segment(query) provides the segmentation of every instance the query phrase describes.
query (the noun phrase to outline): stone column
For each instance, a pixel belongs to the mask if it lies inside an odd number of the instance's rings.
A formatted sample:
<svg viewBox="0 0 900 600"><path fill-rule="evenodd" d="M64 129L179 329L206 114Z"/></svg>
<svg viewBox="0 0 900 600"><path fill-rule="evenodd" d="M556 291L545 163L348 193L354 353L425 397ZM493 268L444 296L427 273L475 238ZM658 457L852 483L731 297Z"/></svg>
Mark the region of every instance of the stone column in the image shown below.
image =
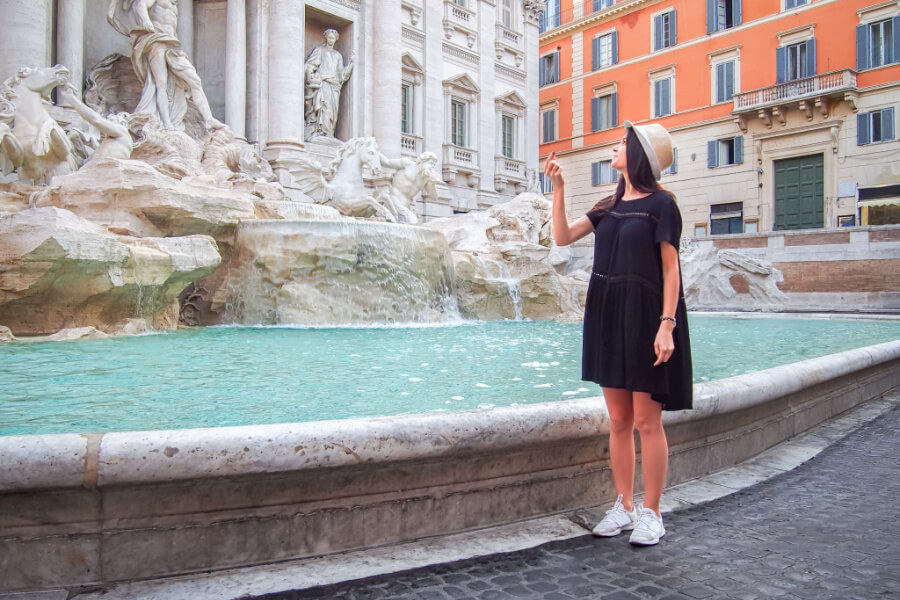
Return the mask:
<svg viewBox="0 0 900 600"><path fill-rule="evenodd" d="M540 120L539 78L539 61L534 58L539 56L539 21L540 13L543 9L540 3L531 1L525 3L524 27L525 31L524 38L525 67L526 71L525 96L526 109L524 135L525 141L525 157L526 169L539 169L539 124Z"/></svg>
<svg viewBox="0 0 900 600"><path fill-rule="evenodd" d="M84 44L85 0L58 0L56 25L57 33L57 58L56 62L68 68L71 74L70 81L80 97L83 89L84 67Z"/></svg>
<svg viewBox="0 0 900 600"><path fill-rule="evenodd" d="M378 0L374 15L374 39L381 42L375 44L373 61L374 65L373 79L375 83L373 93L374 134L380 150L385 156L392 157L399 156L401 151L401 105L400 100L402 77L400 36L402 19L401 0Z"/></svg>
<svg viewBox="0 0 900 600"><path fill-rule="evenodd" d="M478 203L480 207L496 204L500 199L495 188L495 160L498 135L496 127L498 122L495 95L496 68L495 63L496 9L493 3L480 3L477 9L483 13L478 18L479 28L476 48L480 55L478 84L480 91L476 101L471 104L472 110L477 111L475 119L478 123L473 133L478 136L470 145L479 151L479 166Z"/></svg>
<svg viewBox="0 0 900 600"><path fill-rule="evenodd" d="M225 122L233 131L237 137L244 138L246 134L247 76L247 14L245 0L227 0L226 17L226 31Z"/></svg>
<svg viewBox="0 0 900 600"><path fill-rule="evenodd" d="M304 4L295 0L271 0L269 4L267 53L268 83L268 126L264 154L267 159L275 162L276 171L280 159L286 156L295 156L303 149L304 119L303 109L304 47Z"/></svg>
<svg viewBox="0 0 900 600"><path fill-rule="evenodd" d="M26 2L19 0L0 0L0 75L0 82L11 76L22 66L50 67L51 56L52 8L53 4L52 0L30 0Z"/></svg>
<svg viewBox="0 0 900 600"><path fill-rule="evenodd" d="M177 5L179 14L177 28L176 32L183 49L193 63L194 59L194 0L178 0Z"/></svg>
<svg viewBox="0 0 900 600"><path fill-rule="evenodd" d="M425 70L423 101L425 107L422 133L424 150L434 153L443 162L443 146L449 126L447 122L449 113L444 94L442 77L443 58L442 51L443 29L442 23L444 7L441 2L425 2L423 8L423 14L425 33L424 72ZM440 163L437 170L441 170Z"/></svg>

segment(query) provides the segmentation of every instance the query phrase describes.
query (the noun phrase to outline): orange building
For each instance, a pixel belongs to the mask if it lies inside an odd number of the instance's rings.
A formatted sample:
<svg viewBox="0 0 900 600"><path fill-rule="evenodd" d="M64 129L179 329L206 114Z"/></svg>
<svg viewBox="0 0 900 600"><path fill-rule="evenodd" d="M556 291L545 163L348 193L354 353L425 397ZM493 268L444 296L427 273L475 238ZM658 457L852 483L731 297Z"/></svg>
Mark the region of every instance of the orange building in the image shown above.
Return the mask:
<svg viewBox="0 0 900 600"><path fill-rule="evenodd" d="M540 45L541 158L555 150L566 174L569 215L575 218L614 189L618 174L610 168L611 148L622 135L621 122L658 121L672 133L677 162L663 175L662 184L677 195L683 216L685 236L900 223L900 148L896 122L900 97L900 0L547 0L542 18Z"/></svg>

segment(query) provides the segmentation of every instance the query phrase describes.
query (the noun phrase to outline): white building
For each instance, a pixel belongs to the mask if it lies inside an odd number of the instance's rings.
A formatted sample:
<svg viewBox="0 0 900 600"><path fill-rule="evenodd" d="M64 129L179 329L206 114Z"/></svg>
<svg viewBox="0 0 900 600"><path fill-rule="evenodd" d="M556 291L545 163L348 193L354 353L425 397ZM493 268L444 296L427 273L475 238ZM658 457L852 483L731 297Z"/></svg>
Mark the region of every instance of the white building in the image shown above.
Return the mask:
<svg viewBox="0 0 900 600"><path fill-rule="evenodd" d="M440 190L440 202L417 206L418 213L430 217L486 207L510 199L526 187L528 169L538 169L537 94L538 2L515 0L172 0L179 6L178 36L200 75L214 115L260 149L286 185L291 183L283 162L303 155L325 160L334 148L304 141L304 64L307 54L321 42L324 29L335 28L341 35L335 47L346 59L355 54L355 69L342 91L335 137L339 140L374 135L382 153L389 157L434 152L446 187ZM8 78L21 66L68 66L79 86L95 65L112 53L131 54L130 40L107 24L108 0L0 0L0 78Z"/></svg>

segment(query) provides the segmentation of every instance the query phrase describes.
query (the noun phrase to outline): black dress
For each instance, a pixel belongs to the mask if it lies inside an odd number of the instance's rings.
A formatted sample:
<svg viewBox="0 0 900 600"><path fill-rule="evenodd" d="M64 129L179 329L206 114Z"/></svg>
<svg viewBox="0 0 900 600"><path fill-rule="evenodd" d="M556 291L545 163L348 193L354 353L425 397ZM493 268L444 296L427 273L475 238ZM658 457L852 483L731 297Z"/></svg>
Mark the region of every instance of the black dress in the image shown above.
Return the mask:
<svg viewBox="0 0 900 600"><path fill-rule="evenodd" d="M649 393L666 410L682 410L692 408L692 367L687 315L681 282L676 312L677 324L673 331L674 351L668 362L655 366L654 344L662 313L663 285L660 244L665 241L679 248L682 225L681 214L671 194L661 190L639 199L618 202L609 210L592 210L586 214L594 226L595 242L593 270L587 295L584 322L582 379L608 387Z"/></svg>

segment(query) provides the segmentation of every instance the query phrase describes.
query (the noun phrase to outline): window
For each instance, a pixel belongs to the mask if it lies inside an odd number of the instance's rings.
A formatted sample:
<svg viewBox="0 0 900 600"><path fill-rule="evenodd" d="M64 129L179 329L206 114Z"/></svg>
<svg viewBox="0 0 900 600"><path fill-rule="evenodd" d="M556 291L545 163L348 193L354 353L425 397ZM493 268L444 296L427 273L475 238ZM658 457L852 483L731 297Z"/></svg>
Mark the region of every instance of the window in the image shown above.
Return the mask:
<svg viewBox="0 0 900 600"><path fill-rule="evenodd" d="M676 11L671 11L653 16L653 51L660 50L675 45L677 40L676 31Z"/></svg>
<svg viewBox="0 0 900 600"><path fill-rule="evenodd" d="M894 107L890 107L866 113L859 113L857 116L858 134L858 145L864 145L868 144L894 140L895 136L894 115Z"/></svg>
<svg viewBox="0 0 900 600"><path fill-rule="evenodd" d="M672 102L672 83L673 79L670 77L653 81L653 114L656 118L671 114L673 113Z"/></svg>
<svg viewBox="0 0 900 600"><path fill-rule="evenodd" d="M539 85L542 86L559 82L559 52L556 51L549 54L542 56L540 60Z"/></svg>
<svg viewBox="0 0 900 600"><path fill-rule="evenodd" d="M412 86L407 83L403 83L401 87L401 129L402 133L413 133L412 120Z"/></svg>
<svg viewBox="0 0 900 600"><path fill-rule="evenodd" d="M733 100L735 88L735 60L730 60L715 65L715 102L719 103Z"/></svg>
<svg viewBox="0 0 900 600"><path fill-rule="evenodd" d="M596 37L592 40L592 70L609 66L618 62L618 47L617 32L614 31L610 33Z"/></svg>
<svg viewBox="0 0 900 600"><path fill-rule="evenodd" d="M785 10L791 9L807 4L807 0L784 0L784 6Z"/></svg>
<svg viewBox="0 0 900 600"><path fill-rule="evenodd" d="M856 31L857 41L857 70L862 70L900 62L900 22L900 16L896 16L889 19L883 20L858 26Z"/></svg>
<svg viewBox="0 0 900 600"><path fill-rule="evenodd" d="M461 147L467 147L468 128L467 115L468 104L455 99L451 101L451 140L452 144Z"/></svg>
<svg viewBox="0 0 900 600"><path fill-rule="evenodd" d="M502 25L508 29L513 29L513 11L512 0L502 0L500 8L501 8L501 21Z"/></svg>
<svg viewBox="0 0 900 600"><path fill-rule="evenodd" d="M739 164L743 163L743 136L708 141L708 168L714 168L720 166Z"/></svg>
<svg viewBox="0 0 900 600"><path fill-rule="evenodd" d="M710 206L710 231L712 235L743 233L743 225L742 202L734 202L736 203L715 204Z"/></svg>
<svg viewBox="0 0 900 600"><path fill-rule="evenodd" d="M504 114L501 119L502 154L505 158L516 159L515 152L515 142L516 118L510 115Z"/></svg>
<svg viewBox="0 0 900 600"><path fill-rule="evenodd" d="M617 93L613 93L608 95L598 96L591 99L591 131L597 131L612 128L618 126Z"/></svg>
<svg viewBox="0 0 900 600"><path fill-rule="evenodd" d="M539 30L542 33L547 30L559 27L561 23L560 16L560 0L546 0L544 10L540 15Z"/></svg>
<svg viewBox="0 0 900 600"><path fill-rule="evenodd" d="M592 163L592 185L595 186L614 183L617 179L617 173L611 166L611 160L605 160Z"/></svg>
<svg viewBox="0 0 900 600"><path fill-rule="evenodd" d="M467 6L467 0L453 0L453 3L464 8L468 7Z"/></svg>
<svg viewBox="0 0 900 600"><path fill-rule="evenodd" d="M741 24L742 20L742 13L741 0L707 0L707 33L712 33L734 27Z"/></svg>
<svg viewBox="0 0 900 600"><path fill-rule="evenodd" d="M539 172L539 180L541 192L543 194L551 193L553 191L553 187L552 180L546 176L543 172Z"/></svg>
<svg viewBox="0 0 900 600"><path fill-rule="evenodd" d="M546 110L542 113L542 134L541 138L543 143L551 142L557 139L556 130L556 108L552 109Z"/></svg>
<svg viewBox="0 0 900 600"><path fill-rule="evenodd" d="M673 160L672 164L661 172L662 175L666 175L677 174L678 166L678 158L677 147L673 147Z"/></svg>
<svg viewBox="0 0 900 600"><path fill-rule="evenodd" d="M607 8L612 7L616 0L593 0L593 11L595 12Z"/></svg>
<svg viewBox="0 0 900 600"><path fill-rule="evenodd" d="M694 230L694 237L705 237L707 234L707 224L696 224Z"/></svg>
<svg viewBox="0 0 900 600"><path fill-rule="evenodd" d="M781 47L776 50L777 70L777 82L782 83L810 77L816 74L816 49L815 38Z"/></svg>

